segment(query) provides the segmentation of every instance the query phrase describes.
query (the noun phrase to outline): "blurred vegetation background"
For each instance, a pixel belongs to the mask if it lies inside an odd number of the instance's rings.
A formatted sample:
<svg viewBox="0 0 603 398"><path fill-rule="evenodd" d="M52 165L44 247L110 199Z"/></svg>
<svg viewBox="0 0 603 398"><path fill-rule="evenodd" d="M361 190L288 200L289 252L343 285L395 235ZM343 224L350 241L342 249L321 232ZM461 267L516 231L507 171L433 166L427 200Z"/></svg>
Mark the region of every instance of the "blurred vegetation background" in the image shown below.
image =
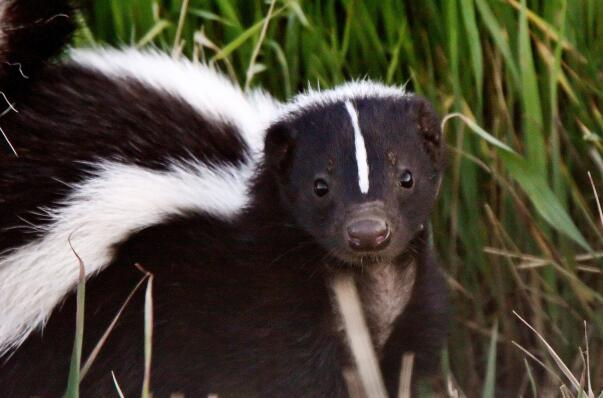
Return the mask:
<svg viewBox="0 0 603 398"><path fill-rule="evenodd" d="M603 0L386 0L372 1L350 0L95 0L82 6L82 27L75 45L153 46L174 54L213 64L247 87L261 86L283 101L309 86L330 87L347 80L367 77L391 84L406 84L408 89L428 97L446 120L445 135L450 148L449 169L439 206L433 218L434 240L442 258L450 287L454 311L448 348L443 354L442 381L424 387L426 397L436 390L451 396L485 397L538 396L578 396L575 391L583 387L588 396L596 397L603 388L603 223L588 173L603 196L603 144ZM529 323L540 335L531 330L519 317Z"/></svg>

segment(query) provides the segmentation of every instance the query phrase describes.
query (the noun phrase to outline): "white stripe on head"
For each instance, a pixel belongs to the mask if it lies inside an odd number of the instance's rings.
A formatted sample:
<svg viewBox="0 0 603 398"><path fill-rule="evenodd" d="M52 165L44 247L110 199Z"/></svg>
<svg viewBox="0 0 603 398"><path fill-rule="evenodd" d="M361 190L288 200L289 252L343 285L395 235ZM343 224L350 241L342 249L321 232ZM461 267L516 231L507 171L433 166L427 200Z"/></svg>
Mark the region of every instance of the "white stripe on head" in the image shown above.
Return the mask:
<svg viewBox="0 0 603 398"><path fill-rule="evenodd" d="M371 99L401 99L407 96L404 86L387 86L381 83L368 80L358 80L349 82L343 84L327 90L323 90L310 88L305 92L297 95L284 105L277 109L277 117L271 121L276 122L282 120L287 120L303 114L308 110L352 100L373 98Z"/></svg>
<svg viewBox="0 0 603 398"><path fill-rule="evenodd" d="M350 116L354 132L355 153L356 157L359 180L359 185L361 193L366 194L369 190L369 170L367 154L364 138L363 137L359 125L357 112L352 103L348 99L345 103L346 108Z"/></svg>

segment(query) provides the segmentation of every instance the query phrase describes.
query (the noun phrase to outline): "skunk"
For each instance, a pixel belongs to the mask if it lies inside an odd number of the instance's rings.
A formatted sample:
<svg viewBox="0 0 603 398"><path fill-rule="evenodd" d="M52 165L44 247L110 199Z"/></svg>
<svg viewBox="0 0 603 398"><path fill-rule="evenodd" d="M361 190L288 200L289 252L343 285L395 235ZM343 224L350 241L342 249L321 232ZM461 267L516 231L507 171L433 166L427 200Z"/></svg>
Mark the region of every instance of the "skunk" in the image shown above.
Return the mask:
<svg viewBox="0 0 603 398"><path fill-rule="evenodd" d="M127 50L77 50L61 63L51 61L70 40L74 14L66 1L48 1L33 11L31 1L13 0L0 4L0 88L8 103L0 122L7 144L0 156L0 353L0 395L58 397L64 392L74 337L75 296L79 255L87 273L83 359L88 356L142 276L140 268L154 274L152 388L155 397L177 392L193 397L215 393L221 396L294 397L300 396L343 397L348 395L341 370L352 362L329 284L339 274L353 275L357 283L364 310L389 391L396 391L402 353L415 352L415 372L419 377L433 370L447 331L446 291L429 238L428 218L435 203L444 170L444 150L438 118L428 101L397 88L367 81L351 82L330 90L307 91L283 106L262 92L245 93L212 69L154 52ZM85 397L114 396L116 382L127 397L139 392L144 372L143 292L135 292L79 387Z"/></svg>

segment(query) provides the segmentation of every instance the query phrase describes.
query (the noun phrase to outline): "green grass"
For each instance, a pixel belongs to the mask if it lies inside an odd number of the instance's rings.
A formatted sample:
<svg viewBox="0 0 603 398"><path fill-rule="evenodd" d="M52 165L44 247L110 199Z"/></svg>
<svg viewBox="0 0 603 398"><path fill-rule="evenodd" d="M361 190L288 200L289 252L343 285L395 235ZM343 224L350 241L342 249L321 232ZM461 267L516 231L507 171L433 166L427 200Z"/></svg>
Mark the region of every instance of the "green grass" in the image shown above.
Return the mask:
<svg viewBox="0 0 603 398"><path fill-rule="evenodd" d="M561 359L581 384L584 369L582 351L588 346L593 391L603 390L603 233L593 192L587 176L589 170L598 187L603 178L602 142L603 114L603 2L597 0L486 0L362 1L358 0L276 1L267 25L265 21L271 3L258 0L189 0L185 9L181 1L125 0L96 0L84 16L86 26L78 37L78 45L98 44L151 46L216 65L244 85L261 86L283 100L311 85L329 87L352 78L366 77L402 85L431 99L442 116L459 112L466 118L452 117L444 127L450 150L450 165L438 209L433 219L434 239L445 265L455 314L442 377L456 380L461 396L525 396L553 394L563 395L572 382L554 357ZM530 323L550 345L554 353L514 314L513 310ZM518 345L534 356L529 357ZM586 339L583 321L587 323Z"/></svg>

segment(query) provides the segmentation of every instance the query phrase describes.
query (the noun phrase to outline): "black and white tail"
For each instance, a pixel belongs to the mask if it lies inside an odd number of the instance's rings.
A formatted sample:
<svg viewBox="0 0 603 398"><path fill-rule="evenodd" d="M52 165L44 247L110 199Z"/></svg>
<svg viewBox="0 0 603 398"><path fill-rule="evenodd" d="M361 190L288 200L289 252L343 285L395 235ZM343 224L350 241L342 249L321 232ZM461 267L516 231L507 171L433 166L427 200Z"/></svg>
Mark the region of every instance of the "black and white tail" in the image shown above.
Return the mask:
<svg viewBox="0 0 603 398"><path fill-rule="evenodd" d="M69 41L75 28L73 9L68 0L0 0L0 90L6 96L33 77L47 61L59 53Z"/></svg>
<svg viewBox="0 0 603 398"><path fill-rule="evenodd" d="M0 152L0 357L23 343L32 332L45 324L53 310L76 285L80 274L74 250L85 264L86 277L99 273L111 262L115 247L135 232L188 212L204 214L217 220L230 220L246 207L249 199L248 186L262 153L265 128L280 106L274 99L260 91L244 92L230 80L209 67L153 51L102 49L72 50L63 62L50 63L69 42L75 25L72 9L68 0L0 0L0 129L12 151ZM4 112L12 108L19 112Z"/></svg>
<svg viewBox="0 0 603 398"><path fill-rule="evenodd" d="M43 327L53 310L75 286L79 277L77 253L85 265L86 277L99 273L111 262L116 246L138 231L185 213L203 214L215 220L229 220L238 215L249 201L248 187L262 152L265 126L280 105L269 96L259 91L245 92L215 70L183 59L177 60L154 51L94 49L72 51L64 62L40 67L38 76L28 87L13 94L18 112L8 112L0 117L0 133L5 131L17 155L0 155L0 357L23 343L33 330Z"/></svg>

